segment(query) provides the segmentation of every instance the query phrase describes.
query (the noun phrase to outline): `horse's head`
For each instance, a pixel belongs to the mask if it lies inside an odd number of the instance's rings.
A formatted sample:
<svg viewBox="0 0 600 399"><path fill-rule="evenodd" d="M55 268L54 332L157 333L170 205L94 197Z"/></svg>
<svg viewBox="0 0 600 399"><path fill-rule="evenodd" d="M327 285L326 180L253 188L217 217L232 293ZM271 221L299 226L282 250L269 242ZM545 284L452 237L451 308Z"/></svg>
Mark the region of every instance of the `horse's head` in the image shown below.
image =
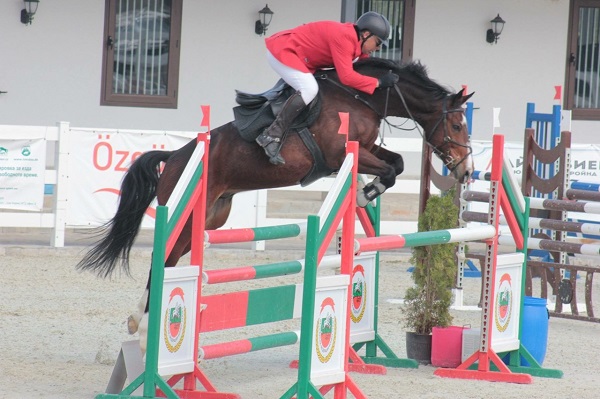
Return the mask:
<svg viewBox="0 0 600 399"><path fill-rule="evenodd" d="M474 170L469 137L463 104L474 94L464 95L462 90L454 94L428 77L425 67L418 63L412 63L401 66L392 61L372 58L356 63L355 68L362 73L377 77L385 73L394 73L399 76L399 80L394 87L388 90L377 89L372 99L381 117L390 116L398 116L413 119L424 129L423 137L458 181L465 182L469 179Z"/></svg>
<svg viewBox="0 0 600 399"><path fill-rule="evenodd" d="M464 183L470 178L474 170L473 160L471 155L472 151L463 104L475 93L464 95L462 90L457 93L446 96L441 102L441 108L428 118L424 118L422 123L425 130L425 138L432 148L434 153L439 157L448 169L459 182Z"/></svg>

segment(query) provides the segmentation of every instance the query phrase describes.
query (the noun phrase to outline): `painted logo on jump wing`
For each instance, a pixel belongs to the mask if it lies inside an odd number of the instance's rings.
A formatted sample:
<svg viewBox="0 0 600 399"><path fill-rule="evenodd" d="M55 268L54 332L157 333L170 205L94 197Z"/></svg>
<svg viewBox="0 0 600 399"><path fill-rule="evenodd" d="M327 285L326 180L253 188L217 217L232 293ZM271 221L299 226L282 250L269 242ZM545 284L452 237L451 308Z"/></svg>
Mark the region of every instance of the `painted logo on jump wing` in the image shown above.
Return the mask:
<svg viewBox="0 0 600 399"><path fill-rule="evenodd" d="M169 301L166 307L164 321L163 332L165 345L170 352L177 352L181 346L184 340L187 318L186 308L184 300L184 293L182 288L176 286L169 295Z"/></svg>
<svg viewBox="0 0 600 399"><path fill-rule="evenodd" d="M361 265L356 265L353 270L352 281L352 296L351 319L355 324L361 321L365 312L367 301L367 287L364 267Z"/></svg>
<svg viewBox="0 0 600 399"><path fill-rule="evenodd" d="M497 294L496 292L495 305L496 309L495 314L495 321L497 329L501 332L505 331L509 324L512 313L512 306L513 298L510 274L506 273L501 276Z"/></svg>
<svg viewBox="0 0 600 399"><path fill-rule="evenodd" d="M335 303L331 297L327 297L322 301L320 308L320 313L317 319L315 331L315 340L317 355L322 364L329 361L335 349L337 325L337 320L335 312Z"/></svg>

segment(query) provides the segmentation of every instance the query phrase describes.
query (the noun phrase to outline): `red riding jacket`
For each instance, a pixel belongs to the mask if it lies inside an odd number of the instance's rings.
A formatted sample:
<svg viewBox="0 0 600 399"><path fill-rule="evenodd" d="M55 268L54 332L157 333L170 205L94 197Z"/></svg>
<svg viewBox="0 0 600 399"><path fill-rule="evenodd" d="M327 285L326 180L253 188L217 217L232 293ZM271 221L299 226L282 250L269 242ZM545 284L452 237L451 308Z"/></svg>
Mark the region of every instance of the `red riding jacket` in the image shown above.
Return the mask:
<svg viewBox="0 0 600 399"><path fill-rule="evenodd" d="M368 54L362 54L360 41L353 23L341 23L333 21L319 21L302 25L290 30L283 31L268 37L265 41L268 49L274 57L284 64L299 71L314 73L319 69L335 67L341 83L372 95L378 84L377 78L362 75L354 71L352 64L356 58L367 58Z"/></svg>

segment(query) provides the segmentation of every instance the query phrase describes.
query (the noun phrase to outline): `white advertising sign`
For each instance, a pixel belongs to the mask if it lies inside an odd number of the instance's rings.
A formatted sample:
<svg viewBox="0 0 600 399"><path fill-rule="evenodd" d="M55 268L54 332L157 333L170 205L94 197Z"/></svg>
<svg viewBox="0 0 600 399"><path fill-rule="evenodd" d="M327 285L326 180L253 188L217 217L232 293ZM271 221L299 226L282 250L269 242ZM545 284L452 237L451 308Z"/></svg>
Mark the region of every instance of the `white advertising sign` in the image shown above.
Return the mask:
<svg viewBox="0 0 600 399"><path fill-rule="evenodd" d="M509 254L502 254L497 256L496 273L494 286L495 288L495 294L491 302L491 318L493 322L492 331L492 346L493 350L499 353L519 349L519 330L521 295L521 280L524 257L524 253L513 253Z"/></svg>
<svg viewBox="0 0 600 399"><path fill-rule="evenodd" d="M317 386L339 383L345 380L344 364L346 345L346 324L348 287L349 279L347 275L321 276L317 281L317 289L315 293L315 300L313 332L313 349L311 357L311 382Z"/></svg>
<svg viewBox="0 0 600 399"><path fill-rule="evenodd" d="M110 220L115 214L119 199L121 182L130 165L143 153L150 150L174 150L180 148L197 135L192 132L180 132L182 135L175 135L168 132L140 132L109 130L83 130L71 129L70 134L69 181L69 193L70 205L67 220L67 225L78 226L98 226ZM141 226L150 227L154 225L155 208L151 205Z"/></svg>
<svg viewBox="0 0 600 399"><path fill-rule="evenodd" d="M375 282L375 253L363 255L354 257L354 263L352 272L350 289L352 290L350 312L351 325L350 323L351 333L350 340L352 344L354 343L371 341L375 339L374 318Z"/></svg>
<svg viewBox="0 0 600 399"><path fill-rule="evenodd" d="M571 151L571 163L569 177L570 181L580 181L590 183L600 183L600 146L592 145L572 144ZM504 154L512 168L513 174L520 186L522 179L523 151L523 147L522 143L517 143L505 142L504 149ZM482 172L491 172L492 143L480 141L472 143L474 162L476 170ZM489 191L489 187L490 183L486 181L476 180L471 185L470 189L476 191ZM478 212L487 212L488 207L488 203L469 203L469 209ZM583 215L586 220L595 220L594 215ZM568 216L575 219L582 216L572 212Z"/></svg>
<svg viewBox="0 0 600 399"><path fill-rule="evenodd" d="M600 183L600 146L591 144L587 145L577 144L572 144L571 149L571 165L569 177L571 181L578 180L593 183ZM476 170L486 172L491 172L492 142L476 141L472 143L474 161ZM513 172L518 182L521 182L522 176L523 154L523 147L522 143L517 143L505 142L504 149L505 156L513 168ZM486 186L490 186L487 182Z"/></svg>
<svg viewBox="0 0 600 399"><path fill-rule="evenodd" d="M194 358L197 294L199 270L199 266L179 266L165 269L162 304L161 310L158 374L163 376L187 373L192 372L196 363Z"/></svg>
<svg viewBox="0 0 600 399"><path fill-rule="evenodd" d="M46 139L33 139L29 140L0 140L0 208L33 211L41 211L43 207L46 153Z"/></svg>

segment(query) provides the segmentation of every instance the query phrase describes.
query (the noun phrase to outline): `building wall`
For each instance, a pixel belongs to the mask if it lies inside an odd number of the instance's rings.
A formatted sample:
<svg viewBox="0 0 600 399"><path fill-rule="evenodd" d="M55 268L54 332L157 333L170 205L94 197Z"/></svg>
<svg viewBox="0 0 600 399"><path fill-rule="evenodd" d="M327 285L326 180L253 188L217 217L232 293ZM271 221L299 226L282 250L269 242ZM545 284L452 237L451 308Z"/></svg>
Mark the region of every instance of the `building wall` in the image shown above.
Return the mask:
<svg viewBox="0 0 600 399"><path fill-rule="evenodd" d="M551 113L554 103L555 85L564 85L565 77L569 8L569 0L513 0L491 1L457 0L450 2L443 0L417 1L414 57L429 67L430 76L459 90L464 83L476 94L471 99L475 106L473 129L473 138L479 140L489 140L493 132L493 108L500 108L500 126L494 132L504 134L509 141L522 141L525 122L526 103L535 102L537 112ZM498 13L507 22L497 44L490 44L485 41L486 32L490 27L490 22ZM574 142L591 142L584 132L577 131L574 124Z"/></svg>
<svg viewBox="0 0 600 399"><path fill-rule="evenodd" d="M32 26L21 25L19 16L24 3L17 1L0 1L0 24L4 39L0 40L0 90L9 92L0 96L0 124L33 125L53 125L58 121L70 121L72 126L197 131L200 120L199 105L212 105L212 127L231 121L235 89L259 93L272 86L278 78L268 65L265 58L264 37L254 34L254 24L258 16L258 11L264 7L264 0L237 1L235 6L231 1L183 0L183 11L180 76L178 109L152 109L129 107L100 106L101 73L105 0L80 1L55 0L41 1ZM318 19L340 19L341 0L291 2L282 0L269 1L269 7L275 12L269 33Z"/></svg>
<svg viewBox="0 0 600 399"><path fill-rule="evenodd" d="M0 44L0 90L9 92L0 96L0 124L35 125L52 125L59 120L69 121L73 126L173 130L196 130L200 121L199 106L206 103L212 106L212 127L231 120L235 89L259 93L268 88L278 79L265 62L263 38L254 34L254 23L265 0L224 1L184 0L178 110L99 106L100 94L104 10L105 0L74 1L70 0L41 1L32 26L21 25L19 18L22 1L0 1L0 25L3 35ZM507 140L522 141L526 102L535 102L539 112L551 112L555 85L564 85L569 5L569 0L510 0L492 1L470 0L417 0L414 56L429 68L431 77L458 90L465 83L475 94L474 138L480 140L490 139L492 131L492 108L499 106L501 127L495 132L506 134ZM307 0L300 2L269 0L269 7L275 12L269 33L319 19L340 19L342 0ZM600 123L574 121L572 130L574 142L600 142L600 136L594 133ZM490 21L498 12L507 22L498 44L490 45L484 39ZM392 132L394 136L417 137L417 132Z"/></svg>

